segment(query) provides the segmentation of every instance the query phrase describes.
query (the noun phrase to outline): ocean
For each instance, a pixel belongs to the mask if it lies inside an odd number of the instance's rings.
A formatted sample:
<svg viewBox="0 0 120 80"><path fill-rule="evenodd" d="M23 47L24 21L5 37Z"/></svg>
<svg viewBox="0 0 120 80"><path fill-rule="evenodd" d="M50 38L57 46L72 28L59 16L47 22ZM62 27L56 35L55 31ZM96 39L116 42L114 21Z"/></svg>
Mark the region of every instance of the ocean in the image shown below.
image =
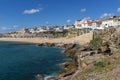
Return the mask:
<svg viewBox="0 0 120 80"><path fill-rule="evenodd" d="M38 46L34 44L21 43L17 42L0 42L0 80L36 80L35 76L38 74L42 74L44 77L51 76L56 76L57 74L61 69L60 64L66 61L66 56L62 51L64 50L60 48L52 47Z"/></svg>

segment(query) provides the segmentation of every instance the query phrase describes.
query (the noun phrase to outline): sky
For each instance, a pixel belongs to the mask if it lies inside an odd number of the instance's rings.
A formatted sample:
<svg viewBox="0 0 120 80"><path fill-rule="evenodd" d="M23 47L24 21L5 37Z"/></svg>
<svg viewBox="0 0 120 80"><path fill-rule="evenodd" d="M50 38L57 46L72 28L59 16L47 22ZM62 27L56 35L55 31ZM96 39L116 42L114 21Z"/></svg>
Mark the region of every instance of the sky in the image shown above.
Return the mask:
<svg viewBox="0 0 120 80"><path fill-rule="evenodd" d="M77 20L85 18L89 18L94 20L99 19L100 19L111 16L116 15L120 16L120 0L0 0L0 33L2 33L14 31L19 30L23 28L37 26L46 26L59 25L72 24Z"/></svg>

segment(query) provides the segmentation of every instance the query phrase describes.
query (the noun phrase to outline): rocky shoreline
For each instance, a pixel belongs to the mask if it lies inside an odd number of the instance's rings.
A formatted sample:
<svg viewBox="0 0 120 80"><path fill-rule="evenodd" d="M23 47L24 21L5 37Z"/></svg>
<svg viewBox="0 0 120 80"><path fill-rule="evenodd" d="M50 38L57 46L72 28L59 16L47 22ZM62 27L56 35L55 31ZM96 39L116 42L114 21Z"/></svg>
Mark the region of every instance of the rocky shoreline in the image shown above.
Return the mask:
<svg viewBox="0 0 120 80"><path fill-rule="evenodd" d="M65 62L61 65L62 69L58 74L58 77L51 77L46 80L60 80L61 77L65 77L73 74L73 72L74 74L77 69L77 61L75 59L76 57L69 54L69 49L71 49L77 46L77 44L63 44L49 43L40 43L42 44L38 44L38 46L43 46L52 47L56 47L63 48L65 50L66 56L72 59L72 61L66 62ZM39 74L35 77L39 80L44 80L43 76Z"/></svg>
<svg viewBox="0 0 120 80"><path fill-rule="evenodd" d="M58 77L51 77L46 80L64 80L64 78L67 78L65 80L70 80L73 74L78 70L79 70L78 55L81 55L82 52L88 51L88 53L82 56L90 55L94 55L94 52L91 51L94 49L90 48L90 46L89 45L85 45L75 44L62 44L48 43L42 43L37 45L40 46L55 47L64 48L66 55L66 57L68 57L72 59L72 61L66 62L65 62L61 65L62 69L58 74ZM36 77L38 77L38 80L44 80L42 76L40 75ZM84 66L85 68L87 64L83 62L82 67L81 65L82 69Z"/></svg>
<svg viewBox="0 0 120 80"><path fill-rule="evenodd" d="M46 80L74 80L72 79L79 80L83 80L90 79L92 78L96 80L100 79L100 77L103 78L101 74L105 74L104 69L104 68L109 70L109 66L113 66L111 65L113 61L112 58L115 57L116 57L116 60L120 59L117 57L120 57L115 55L119 55L120 51L120 35L116 32L117 31L113 29L108 31L106 30L101 33L103 35L97 35L95 32L93 36L94 36L93 41L92 39L90 43L84 45L76 44L63 44L47 43L42 43L37 45L39 46L43 46L54 47L52 46L63 48L65 49L66 56L71 58L73 60L69 62L64 62L62 66L60 66L64 68L58 73L58 77L52 77ZM96 71L97 69L102 71L104 72L98 72ZM110 70L115 69L112 67L110 67ZM108 34L104 34L105 32L110 33ZM39 80L43 80L42 77L41 79L37 79ZM101 76L99 77L95 78L97 77L95 76ZM119 66L117 63L116 66ZM92 68L96 68L95 70ZM106 62L103 61L105 60ZM78 77L77 79L75 78ZM104 70L101 70L102 69ZM97 72L94 72L95 71ZM91 74L88 74L89 73Z"/></svg>
<svg viewBox="0 0 120 80"><path fill-rule="evenodd" d="M62 69L58 74L58 77L50 77L45 80L85 80L89 79L98 80L103 80L102 78L106 78L104 80L105 80L108 78L104 76L105 75L107 75L110 77L112 78L116 78L110 74L113 72L115 72L115 74L117 74L120 67L120 55L119 57L120 49L120 29L116 30L117 29L105 29L105 30L93 32L93 39L88 43L81 45L83 44L77 43L52 43L46 42L38 43L34 43L35 45L40 46L54 47L63 48L66 54L66 57L68 57L72 59L72 61L65 62L61 65ZM42 74L37 74L39 75L36 75L37 80L44 80L44 76L40 75ZM120 79L119 75L117 80L118 80ZM109 79L110 80L115 80L117 79ZM111 76L110 76L108 75L109 73ZM22 45L24 45L23 43ZM103 75L101 74L105 74Z"/></svg>

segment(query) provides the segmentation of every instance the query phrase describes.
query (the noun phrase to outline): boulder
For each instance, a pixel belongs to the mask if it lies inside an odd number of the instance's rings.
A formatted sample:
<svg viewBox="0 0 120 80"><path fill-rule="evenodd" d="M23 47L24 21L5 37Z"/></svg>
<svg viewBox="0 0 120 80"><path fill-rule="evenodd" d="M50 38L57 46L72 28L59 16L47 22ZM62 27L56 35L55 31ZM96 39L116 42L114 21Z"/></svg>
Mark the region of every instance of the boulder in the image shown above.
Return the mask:
<svg viewBox="0 0 120 80"><path fill-rule="evenodd" d="M99 47L101 48L98 48L98 53L103 53L105 55L111 55L112 54L111 51L109 43L106 42L104 43Z"/></svg>
<svg viewBox="0 0 120 80"><path fill-rule="evenodd" d="M63 70L59 72L59 77L65 77L71 75L76 71L77 67L74 62L67 62L63 64Z"/></svg>
<svg viewBox="0 0 120 80"><path fill-rule="evenodd" d="M44 46L45 44L44 43L40 43L40 44L37 45L39 46Z"/></svg>
<svg viewBox="0 0 120 80"><path fill-rule="evenodd" d="M55 43L46 43L46 46L51 47L55 46Z"/></svg>
<svg viewBox="0 0 120 80"><path fill-rule="evenodd" d="M92 56L97 53L95 52L90 52L90 56Z"/></svg>
<svg viewBox="0 0 120 80"><path fill-rule="evenodd" d="M36 77L37 80L44 80L43 76L39 74L37 74Z"/></svg>
<svg viewBox="0 0 120 80"><path fill-rule="evenodd" d="M37 45L40 46L45 46L52 47L57 45L54 43L41 43Z"/></svg>

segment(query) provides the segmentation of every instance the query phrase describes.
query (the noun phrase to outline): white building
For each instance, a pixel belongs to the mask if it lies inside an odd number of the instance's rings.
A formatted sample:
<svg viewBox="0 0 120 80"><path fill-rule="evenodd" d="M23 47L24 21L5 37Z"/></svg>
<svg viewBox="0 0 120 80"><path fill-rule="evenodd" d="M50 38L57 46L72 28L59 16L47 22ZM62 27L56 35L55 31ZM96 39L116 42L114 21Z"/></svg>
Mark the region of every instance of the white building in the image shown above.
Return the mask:
<svg viewBox="0 0 120 80"><path fill-rule="evenodd" d="M100 20L95 20L95 21L88 19L82 19L84 20L79 20L75 21L75 25L74 23L75 27L75 28L80 29L85 29L83 28L90 29L104 29L101 27L102 21Z"/></svg>
<svg viewBox="0 0 120 80"><path fill-rule="evenodd" d="M53 29L54 31L61 32L62 30L63 29L59 26L54 26Z"/></svg>
<svg viewBox="0 0 120 80"><path fill-rule="evenodd" d="M120 16L114 16L112 17L111 17L102 21L102 25L101 26L109 28L107 27L115 27L120 26Z"/></svg>
<svg viewBox="0 0 120 80"><path fill-rule="evenodd" d="M75 29L75 26L73 25L64 25L63 28L63 30Z"/></svg>
<svg viewBox="0 0 120 80"><path fill-rule="evenodd" d="M81 26L82 20L76 20L74 24L76 29L81 29L83 27Z"/></svg>
<svg viewBox="0 0 120 80"><path fill-rule="evenodd" d="M103 21L101 26L105 27L109 28L107 27L114 26L114 20L112 19L107 19L103 20Z"/></svg>
<svg viewBox="0 0 120 80"><path fill-rule="evenodd" d="M37 27L36 33L45 32L47 32L48 31L46 27L39 27L38 29Z"/></svg>
<svg viewBox="0 0 120 80"><path fill-rule="evenodd" d="M91 29L94 29L92 30L97 29L105 29L101 26L102 22L101 20L96 20L92 22Z"/></svg>
<svg viewBox="0 0 120 80"><path fill-rule="evenodd" d="M75 27L75 28L80 29L87 28L91 28L92 24L92 20L88 19L81 19L83 20L79 20L75 21L75 25L74 23Z"/></svg>
<svg viewBox="0 0 120 80"><path fill-rule="evenodd" d="M33 33L37 33L36 32L34 28L30 28L32 29L29 29L29 32L33 34Z"/></svg>
<svg viewBox="0 0 120 80"><path fill-rule="evenodd" d="M119 26L120 28L120 16L113 16L113 20L114 24L115 27Z"/></svg>

